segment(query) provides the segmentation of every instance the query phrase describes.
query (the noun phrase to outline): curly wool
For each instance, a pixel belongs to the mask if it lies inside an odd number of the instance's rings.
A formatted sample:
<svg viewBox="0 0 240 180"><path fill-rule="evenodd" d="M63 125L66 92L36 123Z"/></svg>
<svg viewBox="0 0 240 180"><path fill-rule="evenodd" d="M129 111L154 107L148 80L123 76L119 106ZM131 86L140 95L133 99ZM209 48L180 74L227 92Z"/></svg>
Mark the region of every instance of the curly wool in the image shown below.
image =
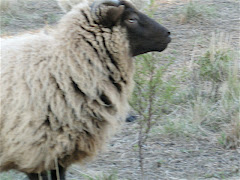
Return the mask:
<svg viewBox="0 0 240 180"><path fill-rule="evenodd" d="M37 173L47 170L54 169L54 160L58 160L59 164L65 167L75 162L84 162L95 156L104 146L105 142L126 117L129 107L128 102L133 86L133 76L134 70L133 61L129 54L129 50L126 30L118 24L111 29L99 26L93 18L88 4L84 3L77 6L63 18L57 27L47 34L43 32L2 39L1 70L1 108L0 131L0 171L14 169L29 173Z"/></svg>

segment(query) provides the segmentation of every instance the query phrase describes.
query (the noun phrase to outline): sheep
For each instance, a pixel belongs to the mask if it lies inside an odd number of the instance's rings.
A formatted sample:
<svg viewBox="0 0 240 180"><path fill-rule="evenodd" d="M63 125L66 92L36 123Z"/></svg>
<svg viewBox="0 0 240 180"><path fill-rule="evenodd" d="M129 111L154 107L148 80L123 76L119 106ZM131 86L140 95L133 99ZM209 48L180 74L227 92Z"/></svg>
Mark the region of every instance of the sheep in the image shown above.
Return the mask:
<svg viewBox="0 0 240 180"><path fill-rule="evenodd" d="M61 19L57 26L47 33L43 31L36 33L28 33L18 36L2 39L1 62L1 90L0 147L0 171L5 171L13 169L26 173L30 180L37 180L39 175L44 180L48 179L46 171L51 171L52 179L65 179L65 171L72 163L85 163L91 160L103 149L106 142L121 125L124 121L129 109L128 103L134 84L133 78L134 72L134 66L133 57L145 53L153 51L161 52L167 47L171 40L170 33L167 29L137 10L133 4L128 1L120 0L104 0L91 3L84 2L77 5Z"/></svg>

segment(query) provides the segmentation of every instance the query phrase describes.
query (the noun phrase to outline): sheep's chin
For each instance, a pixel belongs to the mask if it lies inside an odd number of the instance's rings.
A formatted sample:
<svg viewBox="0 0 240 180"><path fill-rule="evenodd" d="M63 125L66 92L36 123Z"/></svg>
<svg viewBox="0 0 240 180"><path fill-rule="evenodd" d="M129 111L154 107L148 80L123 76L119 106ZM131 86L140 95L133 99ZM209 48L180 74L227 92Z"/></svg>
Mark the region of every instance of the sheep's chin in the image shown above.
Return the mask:
<svg viewBox="0 0 240 180"><path fill-rule="evenodd" d="M169 43L165 43L167 44L163 44L161 48L158 50L156 51L160 52L164 51L167 47Z"/></svg>

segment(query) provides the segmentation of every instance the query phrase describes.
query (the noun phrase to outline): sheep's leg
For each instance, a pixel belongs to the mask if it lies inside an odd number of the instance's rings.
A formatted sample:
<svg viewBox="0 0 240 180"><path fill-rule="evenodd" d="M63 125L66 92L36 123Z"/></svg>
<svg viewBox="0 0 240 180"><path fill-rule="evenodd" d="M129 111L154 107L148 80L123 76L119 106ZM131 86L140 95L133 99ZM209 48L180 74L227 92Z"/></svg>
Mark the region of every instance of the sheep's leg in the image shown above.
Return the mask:
<svg viewBox="0 0 240 180"><path fill-rule="evenodd" d="M58 172L55 170L51 170L51 176L52 180L60 180L58 179L57 178L57 173L59 173L60 179L61 180L65 180L65 175L66 169L59 165L58 164L58 168L59 172Z"/></svg>
<svg viewBox="0 0 240 180"><path fill-rule="evenodd" d="M58 171L60 179L57 178L57 171L55 170L51 170L51 180L66 180L65 177L65 175L66 169L59 165L58 167L59 171L59 173ZM37 173L30 173L28 174L27 175L29 180L49 180L48 177L47 173L41 173L40 175Z"/></svg>
<svg viewBox="0 0 240 180"><path fill-rule="evenodd" d="M128 122L134 122L137 118L137 116L130 114L129 114L126 119L125 121Z"/></svg>
<svg viewBox="0 0 240 180"><path fill-rule="evenodd" d="M29 173L31 174L27 174L27 175L29 179L30 180L48 180L48 177L46 173L41 173L40 175L37 173Z"/></svg>

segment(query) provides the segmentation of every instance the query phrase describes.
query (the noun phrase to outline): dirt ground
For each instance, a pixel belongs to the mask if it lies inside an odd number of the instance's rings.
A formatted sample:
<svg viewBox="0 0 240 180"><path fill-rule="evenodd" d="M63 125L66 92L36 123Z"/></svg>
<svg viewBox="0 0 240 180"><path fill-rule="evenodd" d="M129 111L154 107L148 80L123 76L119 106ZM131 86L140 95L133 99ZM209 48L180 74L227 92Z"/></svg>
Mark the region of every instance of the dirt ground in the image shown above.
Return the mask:
<svg viewBox="0 0 240 180"><path fill-rule="evenodd" d="M156 133L150 137L144 149L144 158L145 180L195 180L208 179L215 180L219 179L240 180L240 148L231 150L224 149L217 143L215 139L210 137L204 138L174 138L164 137ZM177 58L174 66L176 67L188 64L192 57L200 55L204 50L208 48L212 32L222 32L231 35L231 44L234 49L239 50L240 34L240 4L238 0L195 0L198 4L213 8L213 15L209 16L202 15L198 18L187 23L181 22L180 10L184 8L189 1L187 0L156 0L157 9L154 17L160 20L162 24L168 28L171 32L173 40L168 49L162 53L166 54L173 53ZM68 180L87 179L86 176L93 177L103 174L107 175L112 174L116 174L119 179L125 179L134 180L141 179L138 159L137 144L137 133L138 129L137 122L133 122L125 124L121 131L111 140L106 151L98 156L95 161L83 167L75 165L70 168L67 175ZM28 29L36 29L43 26L46 22L53 23L63 14L55 2L45 0L34 3L28 5L29 14L34 14L30 17L23 16L10 22L4 22L7 24L1 28L2 35L6 35L18 33ZM23 176L14 174L12 179L24 178Z"/></svg>

